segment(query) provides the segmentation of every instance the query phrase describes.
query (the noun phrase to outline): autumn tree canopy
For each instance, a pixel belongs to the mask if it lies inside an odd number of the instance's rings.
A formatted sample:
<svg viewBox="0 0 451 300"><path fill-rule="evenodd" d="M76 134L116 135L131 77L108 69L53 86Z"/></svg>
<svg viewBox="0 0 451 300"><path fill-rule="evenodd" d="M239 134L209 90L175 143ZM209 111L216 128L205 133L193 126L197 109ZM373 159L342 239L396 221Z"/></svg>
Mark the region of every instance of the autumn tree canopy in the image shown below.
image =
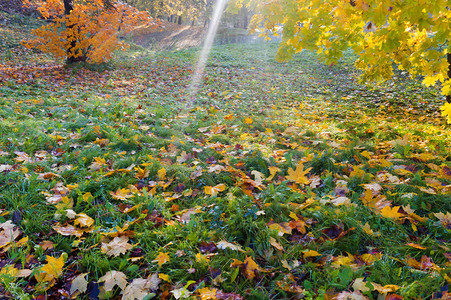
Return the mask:
<svg viewBox="0 0 451 300"><path fill-rule="evenodd" d="M314 0L275 0L273 1L255 1L259 13L253 20L254 27L263 27L266 35L277 34L281 31L283 36L278 53L278 59L288 59L291 55L304 49L316 51L327 62L333 62L340 58L347 49L351 48L358 57L355 66L364 71L363 80L383 80L393 77L395 68L407 71L413 76L423 76L423 84L428 86L440 83L442 87L442 92L450 101L451 87L450 70L451 46L448 41L451 27L451 11L447 0L428 1L364 0L340 0L336 1ZM446 103L442 108L443 113L451 124L451 103Z"/></svg>
<svg viewBox="0 0 451 300"><path fill-rule="evenodd" d="M119 39L119 35L127 32L142 22L152 22L156 27L157 23L151 19L146 12L142 12L125 3L118 1L94 0L85 1L77 0L40 0L36 1L24 0L24 5L35 5L44 19L49 20L48 24L32 31L37 38L23 43L29 48L35 48L53 55L58 58L65 58L68 63L79 61L85 61L96 63L108 61L114 50L125 48L126 44Z"/></svg>

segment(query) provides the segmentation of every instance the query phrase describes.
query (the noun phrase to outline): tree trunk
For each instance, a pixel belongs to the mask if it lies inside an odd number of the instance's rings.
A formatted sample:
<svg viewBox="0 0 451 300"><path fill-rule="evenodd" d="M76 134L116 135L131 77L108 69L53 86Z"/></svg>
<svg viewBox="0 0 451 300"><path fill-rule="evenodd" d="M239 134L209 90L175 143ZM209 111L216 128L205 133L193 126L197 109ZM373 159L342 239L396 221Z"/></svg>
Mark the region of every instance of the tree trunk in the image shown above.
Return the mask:
<svg viewBox="0 0 451 300"><path fill-rule="evenodd" d="M182 25L182 16L179 16L178 19L178 25Z"/></svg>
<svg viewBox="0 0 451 300"><path fill-rule="evenodd" d="M67 55L67 59L66 60L67 64L71 64L77 61L75 57L74 58L74 53L72 53L72 48L73 50L76 46L76 41L74 37L71 41L69 46L67 50L66 51ZM64 13L66 16L70 15L70 14L73 9L73 4L72 0L63 0L64 6ZM69 24L68 28L71 29L75 26Z"/></svg>
<svg viewBox="0 0 451 300"><path fill-rule="evenodd" d="M451 79L451 53L447 53L448 70L448 78ZM446 101L449 103L451 103L451 95L446 95Z"/></svg>
<svg viewBox="0 0 451 300"><path fill-rule="evenodd" d="M246 29L248 28L248 10L246 6L244 6L242 7L243 17L243 28Z"/></svg>

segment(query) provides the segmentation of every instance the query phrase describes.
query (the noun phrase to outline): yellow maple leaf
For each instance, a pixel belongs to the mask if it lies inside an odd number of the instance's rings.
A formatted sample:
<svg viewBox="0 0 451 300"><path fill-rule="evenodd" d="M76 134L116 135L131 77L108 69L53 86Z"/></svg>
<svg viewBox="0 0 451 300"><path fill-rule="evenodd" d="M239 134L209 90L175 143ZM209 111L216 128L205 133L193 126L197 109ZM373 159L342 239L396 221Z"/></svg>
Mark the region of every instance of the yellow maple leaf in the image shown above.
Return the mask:
<svg viewBox="0 0 451 300"><path fill-rule="evenodd" d="M167 252L159 252L159 253L154 261L157 262L160 267L165 263L171 260Z"/></svg>
<svg viewBox="0 0 451 300"><path fill-rule="evenodd" d="M244 123L247 124L252 124L253 122L252 118L247 117L244 119Z"/></svg>
<svg viewBox="0 0 451 300"><path fill-rule="evenodd" d="M422 84L428 87L428 86L435 85L435 84L437 80L434 76L425 76L425 77L422 82Z"/></svg>
<svg viewBox="0 0 451 300"><path fill-rule="evenodd" d="M83 196L83 200L86 201L87 201L91 198L93 198L93 195L89 192L85 193Z"/></svg>
<svg viewBox="0 0 451 300"><path fill-rule="evenodd" d="M78 218L74 221L74 225L78 225L81 227L91 227L94 223L94 219L93 219L87 215L83 213L76 214Z"/></svg>
<svg viewBox="0 0 451 300"><path fill-rule="evenodd" d="M371 189L365 189L365 193L364 194L362 198L361 196L361 200L365 206L366 206L372 210L375 210L376 208L376 204L378 200L377 198L373 197L373 193Z"/></svg>
<svg viewBox="0 0 451 300"><path fill-rule="evenodd" d="M252 280L256 275L256 271L261 271L261 270L257 263L250 257L246 257L246 258L243 263L245 268L244 271L245 275L247 278Z"/></svg>
<svg viewBox="0 0 451 300"><path fill-rule="evenodd" d="M7 265L2 268L0 272L0 276L5 276L5 275L12 278L16 278L19 274L19 270L12 265Z"/></svg>
<svg viewBox="0 0 451 300"><path fill-rule="evenodd" d="M57 278L62 275L63 271L63 267L65 262L64 257L62 254L59 258L56 258L51 256L47 256L46 261L47 259L47 264L43 266L39 269L39 273L35 274L35 279L39 282L49 282Z"/></svg>
<svg viewBox="0 0 451 300"><path fill-rule="evenodd" d="M210 261L209 257L206 255L200 254L202 253L197 253L195 257L196 257L196 261L202 264L208 264Z"/></svg>
<svg viewBox="0 0 451 300"><path fill-rule="evenodd" d="M130 191L131 190L123 188L125 189L119 189L115 192L117 193L111 192L110 191L110 195L114 198L112 199L122 200L126 200L129 198L134 197L134 195L130 193Z"/></svg>
<svg viewBox="0 0 451 300"><path fill-rule="evenodd" d="M445 103L444 105L439 108L442 110L442 116L443 116L447 117L447 123L450 124L451 124L451 103Z"/></svg>
<svg viewBox="0 0 451 300"><path fill-rule="evenodd" d="M304 258L311 257L322 256L320 255L323 255L318 252L314 250L307 250L302 252L304 257Z"/></svg>
<svg viewBox="0 0 451 300"><path fill-rule="evenodd" d="M145 168L146 167L142 168L139 167L139 166L135 168L136 172L135 177L138 179L143 179L148 177L150 172L150 171Z"/></svg>
<svg viewBox="0 0 451 300"><path fill-rule="evenodd" d="M96 171L101 169L102 167L107 165L105 159L100 157L94 157L94 159L92 163L89 167L89 169Z"/></svg>
<svg viewBox="0 0 451 300"><path fill-rule="evenodd" d="M216 299L216 294L217 290L214 288L210 288L206 287L196 290L196 291L199 295L201 299L202 300L211 300Z"/></svg>
<svg viewBox="0 0 451 300"><path fill-rule="evenodd" d="M159 170L158 170L157 174L160 180L163 180L166 176L166 170L167 169L163 168Z"/></svg>
<svg viewBox="0 0 451 300"><path fill-rule="evenodd" d="M297 164L297 166L295 171L291 168L288 169L288 172L289 176L287 176L287 179L295 182L299 184L307 184L309 183L309 179L306 177L304 176L313 168L308 168L308 169L304 171L304 167L301 161Z"/></svg>
<svg viewBox="0 0 451 300"><path fill-rule="evenodd" d="M271 166L268 168L270 172L270 176L266 179L269 181L270 181L275 177L276 173L281 171L278 167L272 166Z"/></svg>
<svg viewBox="0 0 451 300"><path fill-rule="evenodd" d="M395 219L396 220L402 217L403 215L397 212L399 211L400 206L396 206L392 208L388 205L383 208L382 209L380 212L381 215L387 218Z"/></svg>
<svg viewBox="0 0 451 300"><path fill-rule="evenodd" d="M205 186L204 189L205 194L213 196L217 195L220 192L224 191L226 187L225 184L219 184L213 187L211 186Z"/></svg>
<svg viewBox="0 0 451 300"><path fill-rule="evenodd" d="M361 226L363 230L366 234L375 236L379 236L380 234L379 232L375 232L373 231L368 223L365 223L365 225Z"/></svg>
<svg viewBox="0 0 451 300"><path fill-rule="evenodd" d="M158 278L159 278L165 281L170 283L171 281L169 275L161 273L158 274Z"/></svg>
<svg viewBox="0 0 451 300"><path fill-rule="evenodd" d="M434 213L434 216L439 219L442 225L446 228L450 226L451 226L451 213L449 212L448 212L445 214L441 212L439 213Z"/></svg>

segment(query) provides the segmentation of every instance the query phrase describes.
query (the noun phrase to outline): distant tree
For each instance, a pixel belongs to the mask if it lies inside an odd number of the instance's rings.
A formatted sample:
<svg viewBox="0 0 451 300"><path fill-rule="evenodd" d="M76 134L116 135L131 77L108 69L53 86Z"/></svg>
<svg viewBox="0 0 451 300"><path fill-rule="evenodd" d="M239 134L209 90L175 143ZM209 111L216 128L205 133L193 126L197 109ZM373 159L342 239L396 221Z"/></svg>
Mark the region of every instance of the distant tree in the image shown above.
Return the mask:
<svg viewBox="0 0 451 300"><path fill-rule="evenodd" d="M442 93L447 96L448 103L442 106L443 113L451 124L451 46L449 42L451 30L451 13L449 0L420 1L410 0L339 0L335 1L321 0L284 0L262 1L252 0L256 2L258 14L253 21L254 27L263 28L267 35L282 33L283 37L278 52L278 59L289 59L292 54L306 49L316 51L326 62L333 62L340 58L345 50L351 48L358 57L355 66L364 71L363 80L384 80L394 76L394 65L400 70L405 70L413 76L423 75L423 84L429 86L440 82L442 86Z"/></svg>
<svg viewBox="0 0 451 300"><path fill-rule="evenodd" d="M23 42L27 48L35 48L47 53L51 53L58 58L65 58L68 64L80 61L87 61L93 63L105 62L111 59L113 51L127 47L125 43L119 39L119 35L129 31L142 22L149 22L157 26L158 22L152 20L146 12L142 12L123 2L110 0L38 0L31 2L31 0L23 0L26 6L36 6L43 18L48 19L49 23L31 31L37 38Z"/></svg>
<svg viewBox="0 0 451 300"><path fill-rule="evenodd" d="M255 1L247 0L229 0L227 8L227 12L232 15L237 17L238 19L238 23L242 28L247 29L249 24L249 19L253 14L253 12L255 8Z"/></svg>

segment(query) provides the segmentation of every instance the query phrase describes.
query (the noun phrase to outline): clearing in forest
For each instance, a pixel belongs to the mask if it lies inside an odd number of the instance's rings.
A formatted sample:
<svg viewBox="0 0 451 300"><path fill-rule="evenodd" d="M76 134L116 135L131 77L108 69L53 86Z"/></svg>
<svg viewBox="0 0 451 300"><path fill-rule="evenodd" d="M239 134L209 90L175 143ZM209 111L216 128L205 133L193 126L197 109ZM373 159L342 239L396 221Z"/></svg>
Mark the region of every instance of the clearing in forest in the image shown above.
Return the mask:
<svg viewBox="0 0 451 300"><path fill-rule="evenodd" d="M280 299L303 298L369 299L387 295L392 299L433 297L447 299L451 267L451 131L437 109L444 102L437 90L424 88L400 72L392 83L359 85L351 54L335 65L323 66L312 53L303 52L288 63L275 62L276 43L222 45L213 48L195 104L187 105L185 99L199 49L155 53L136 46L99 69L65 68L40 53L24 50L20 44L22 24L0 27L0 294L7 299L96 299L100 298L131 299L185 299Z"/></svg>

